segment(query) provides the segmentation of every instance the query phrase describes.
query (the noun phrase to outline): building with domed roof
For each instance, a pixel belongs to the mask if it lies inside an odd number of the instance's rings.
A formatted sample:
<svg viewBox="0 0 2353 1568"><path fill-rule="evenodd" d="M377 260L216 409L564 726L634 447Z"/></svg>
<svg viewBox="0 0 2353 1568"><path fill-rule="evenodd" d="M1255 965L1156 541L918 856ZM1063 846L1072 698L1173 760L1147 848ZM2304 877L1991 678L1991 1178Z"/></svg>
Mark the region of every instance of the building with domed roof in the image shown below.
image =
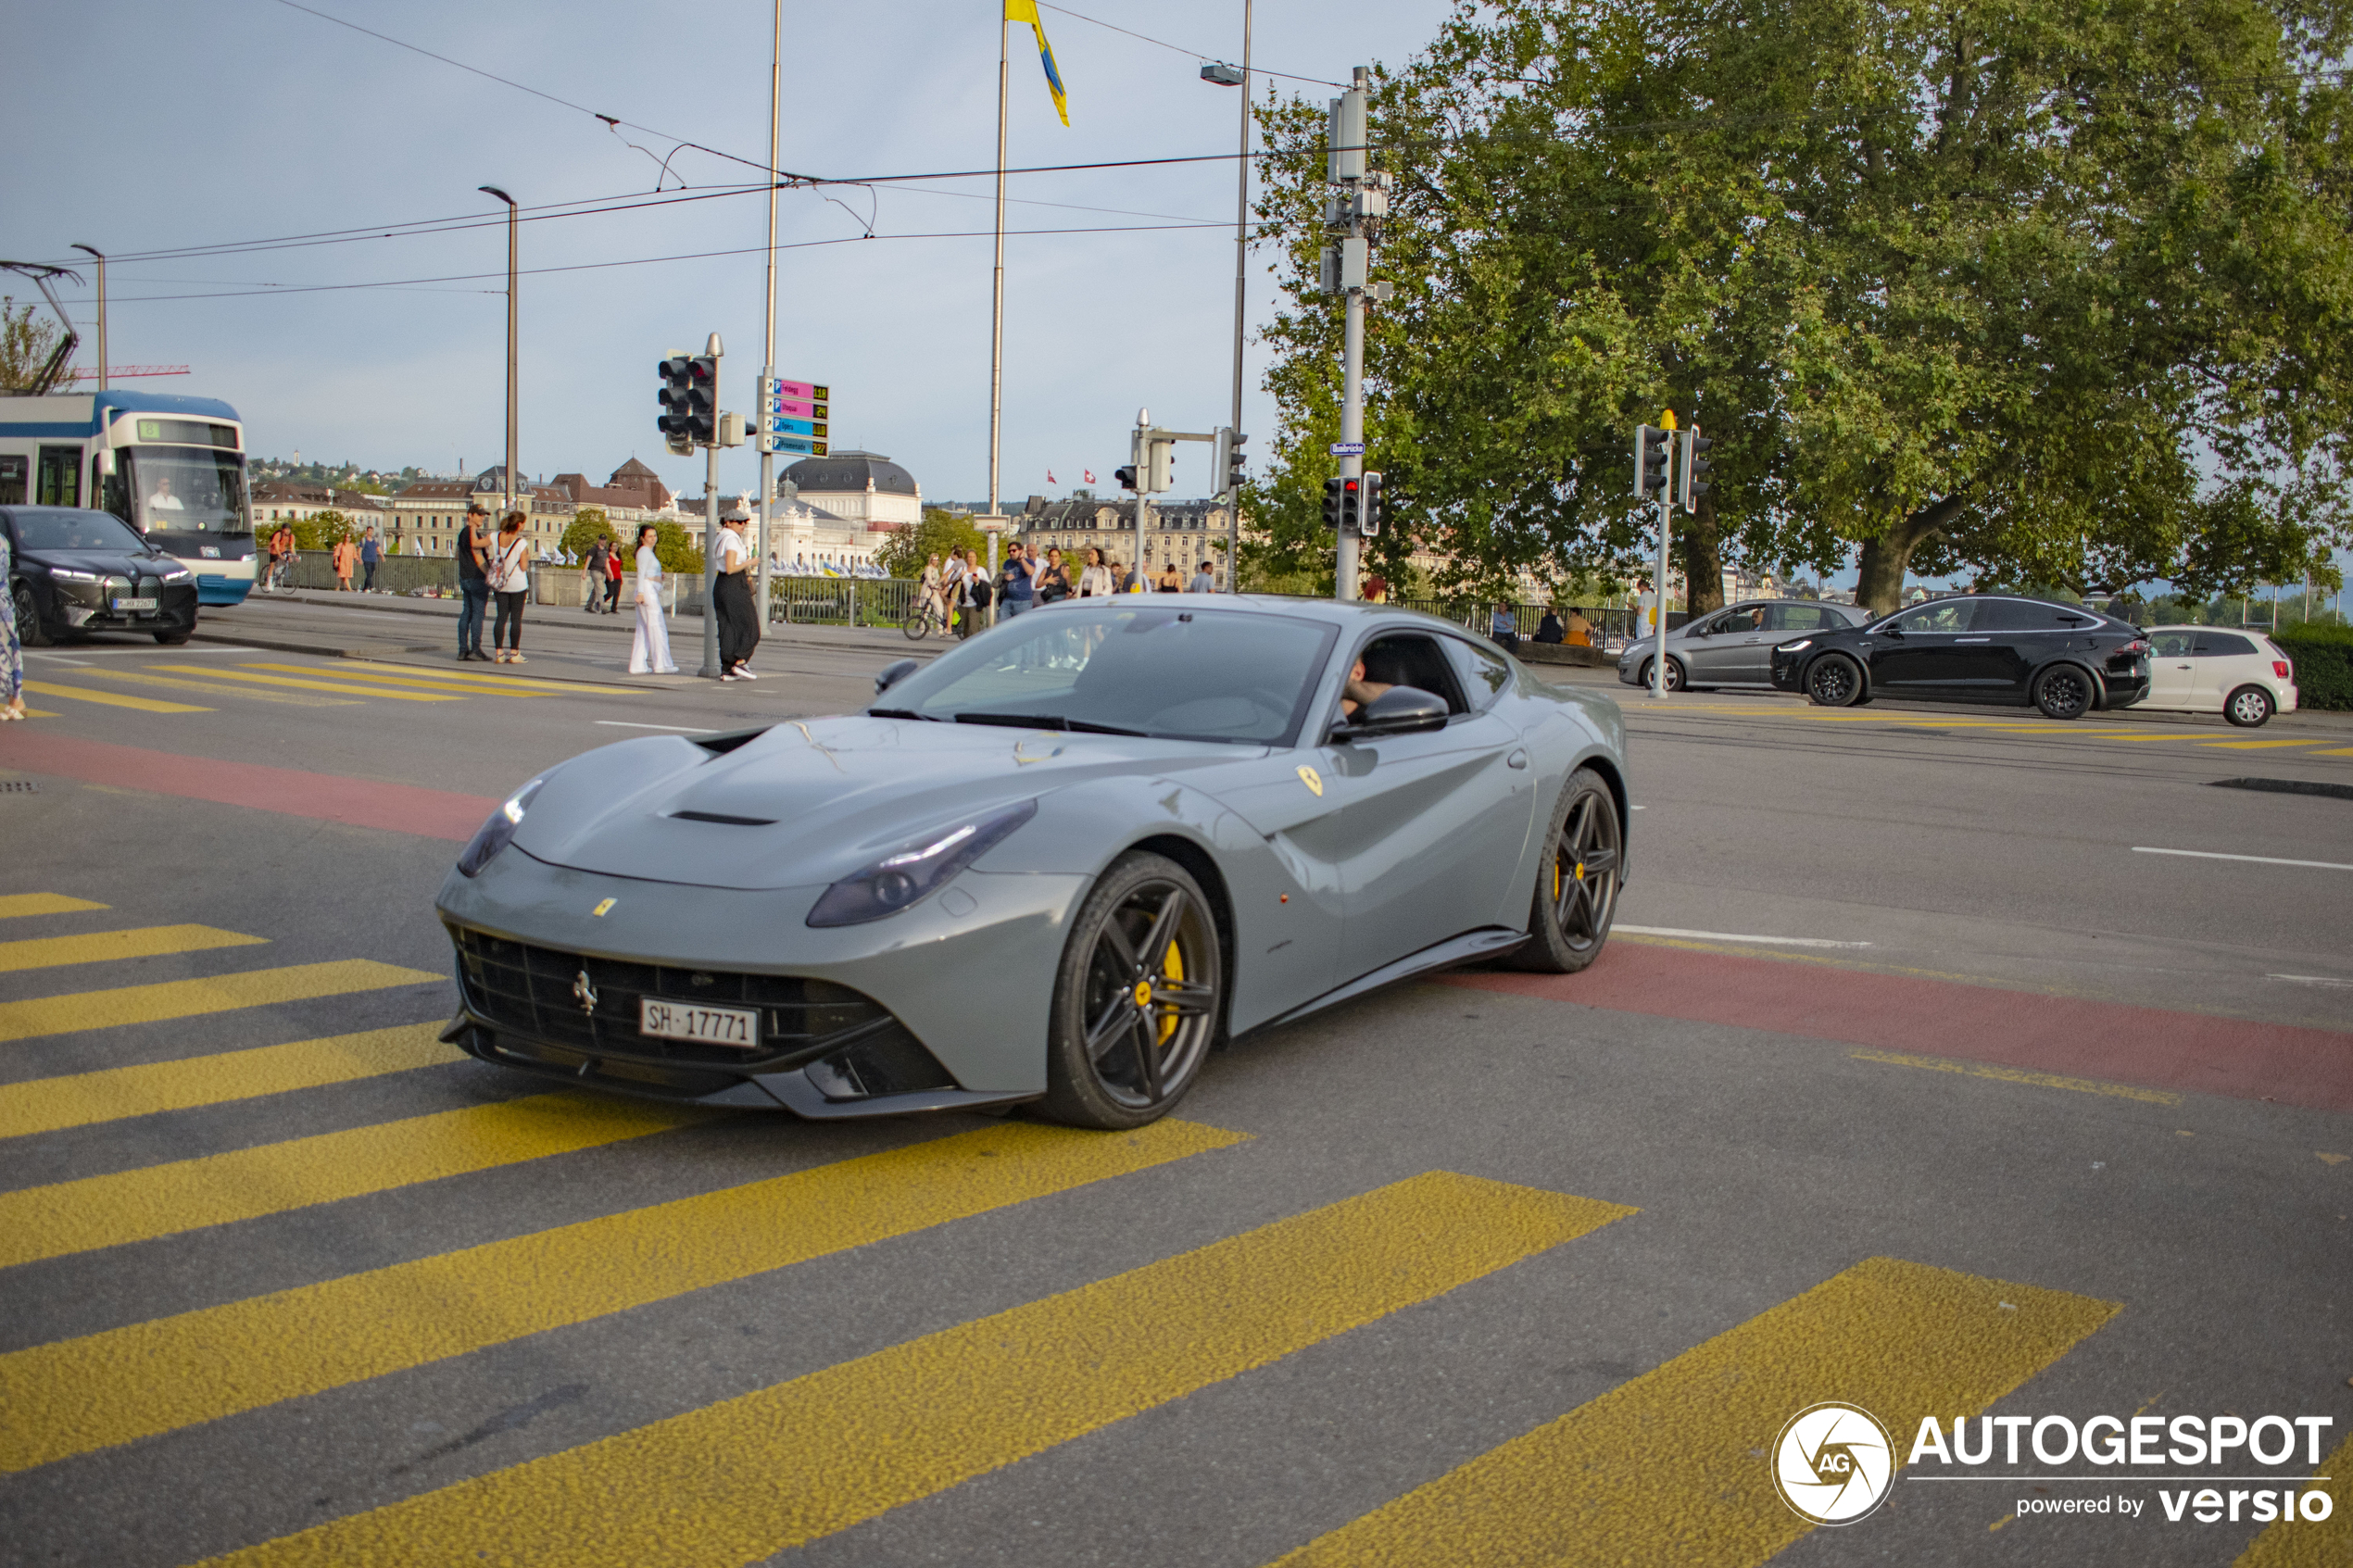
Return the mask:
<svg viewBox="0 0 2353 1568"><path fill-rule="evenodd" d="M803 459L786 468L780 479L796 486L798 501L845 522L880 528L886 532L920 523L923 512L921 487L909 471L881 454L849 449Z"/></svg>

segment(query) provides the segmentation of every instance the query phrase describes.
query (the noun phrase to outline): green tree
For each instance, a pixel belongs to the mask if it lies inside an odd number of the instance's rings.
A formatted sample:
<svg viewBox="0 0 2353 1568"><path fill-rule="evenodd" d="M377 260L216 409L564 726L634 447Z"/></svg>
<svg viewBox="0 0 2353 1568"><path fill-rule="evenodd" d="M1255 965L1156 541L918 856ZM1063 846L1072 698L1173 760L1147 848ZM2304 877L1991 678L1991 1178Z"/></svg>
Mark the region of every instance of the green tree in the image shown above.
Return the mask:
<svg viewBox="0 0 2353 1568"><path fill-rule="evenodd" d="M894 533L876 552L876 562L894 579L919 579L927 561L935 554L945 558L950 550L976 549L985 561L988 546L985 533L967 518L937 509L926 509L918 525Z"/></svg>
<svg viewBox="0 0 2353 1568"><path fill-rule="evenodd" d="M297 550L306 552L330 549L346 536L356 536L357 531L350 519L338 510L325 509L294 521L290 523Z"/></svg>
<svg viewBox="0 0 2353 1568"><path fill-rule="evenodd" d="M568 525L560 541L560 548L578 559L585 559L599 539L616 545L620 542L603 508L584 505L576 509L573 521Z"/></svg>
<svg viewBox="0 0 2353 1568"><path fill-rule="evenodd" d="M2353 251L2339 139L2348 98L2331 66L2353 37L2345 13L2237 0L2015 0L1908 10L1849 0L1603 0L1580 6L1500 0L1459 8L1427 55L1378 82L1373 139L1399 182L1378 266L1398 292L1367 329L1367 465L1387 471L1403 527L1370 553L1386 558L1416 534L1446 561L1441 586L1635 570L1656 515L1629 496L1630 427L1670 407L1715 438L1716 492L1678 527L1684 565L1705 608L1725 553L1758 565L1830 571L1858 558L1865 602L1891 608L1908 571L2058 583L2079 592L2167 576L2196 592L2257 578L2336 580L2328 547L2349 535L2343 458L2353 386ZM1261 232L1285 245L1294 304L1269 330L1284 425L1259 511L1276 561L1326 558L1316 505L1338 419L1338 302L1309 292L1321 232L1321 111L1270 103Z"/></svg>
<svg viewBox="0 0 2353 1568"><path fill-rule="evenodd" d="M30 303L18 307L12 296L0 296L0 390L28 388L53 352L61 334L60 327L46 319L36 319L37 307Z"/></svg>

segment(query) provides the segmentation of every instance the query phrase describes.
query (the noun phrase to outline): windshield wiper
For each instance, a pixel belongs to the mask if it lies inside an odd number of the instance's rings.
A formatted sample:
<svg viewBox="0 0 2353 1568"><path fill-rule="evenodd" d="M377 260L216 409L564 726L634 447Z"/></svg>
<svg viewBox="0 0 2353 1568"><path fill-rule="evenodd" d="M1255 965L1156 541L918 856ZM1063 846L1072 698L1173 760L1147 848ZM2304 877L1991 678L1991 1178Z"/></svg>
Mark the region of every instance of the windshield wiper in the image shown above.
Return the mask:
<svg viewBox="0 0 2353 1568"><path fill-rule="evenodd" d="M941 721L911 709L889 708L871 708L865 710L868 716L929 721Z"/></svg>
<svg viewBox="0 0 2353 1568"><path fill-rule="evenodd" d="M1149 738L1147 732L1058 716L964 711L954 714L955 721L962 722L1032 728Z"/></svg>

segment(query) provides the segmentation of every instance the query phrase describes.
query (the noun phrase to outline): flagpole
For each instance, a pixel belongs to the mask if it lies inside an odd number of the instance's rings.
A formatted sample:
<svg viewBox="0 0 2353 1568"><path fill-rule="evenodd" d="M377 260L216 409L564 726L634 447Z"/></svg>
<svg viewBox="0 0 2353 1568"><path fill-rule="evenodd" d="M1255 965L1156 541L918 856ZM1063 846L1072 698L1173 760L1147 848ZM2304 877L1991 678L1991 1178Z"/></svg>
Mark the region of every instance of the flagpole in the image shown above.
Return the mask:
<svg viewBox="0 0 2353 1568"><path fill-rule="evenodd" d="M1002 0L999 0L1000 22L1000 86L997 144L992 317L992 345L988 482L988 508L990 516L1000 515L1000 475L1001 428L1001 380L1006 163L1009 33ZM993 574L996 540L993 534L990 542L991 570Z"/></svg>

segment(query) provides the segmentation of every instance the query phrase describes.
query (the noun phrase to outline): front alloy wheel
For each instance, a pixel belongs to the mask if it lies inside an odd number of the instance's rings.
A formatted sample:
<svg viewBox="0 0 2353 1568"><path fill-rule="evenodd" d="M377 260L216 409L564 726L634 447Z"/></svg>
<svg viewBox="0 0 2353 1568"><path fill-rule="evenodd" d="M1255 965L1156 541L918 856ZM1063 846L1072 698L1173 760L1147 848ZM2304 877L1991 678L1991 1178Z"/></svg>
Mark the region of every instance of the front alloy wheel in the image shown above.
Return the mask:
<svg viewBox="0 0 2353 1568"><path fill-rule="evenodd" d="M1121 1129L1144 1125L1167 1112L1189 1090L1223 1021L1222 955L1213 911L1198 883L1178 863L1161 856L1138 851L1123 857L1107 871L1079 909L1057 976L1049 1038L1049 1087L1041 1108L1053 1120L1090 1128Z"/></svg>
<svg viewBox="0 0 2353 1568"><path fill-rule="evenodd" d="M1530 915L1530 939L1506 960L1515 968L1558 973L1576 972L1592 964L1606 941L1622 874L1622 841L1616 798L1597 773L1581 768L1571 774L1556 809L1546 859L1541 865Z"/></svg>
<svg viewBox="0 0 2353 1568"><path fill-rule="evenodd" d="M1685 685L1685 672L1680 661L1671 658L1667 662L1664 687L1668 692L1682 691ZM1655 660L1645 660L1638 684L1644 688L1653 688Z"/></svg>
<svg viewBox="0 0 2353 1568"><path fill-rule="evenodd" d="M1831 654L1818 659L1806 673L1806 689L1810 701L1817 706L1842 707L1854 704L1862 691L1862 681L1859 669L1852 659L1842 654Z"/></svg>
<svg viewBox="0 0 2353 1568"><path fill-rule="evenodd" d="M29 583L19 580L10 586L20 645L26 646L48 646L52 641L42 622L37 606Z"/></svg>

